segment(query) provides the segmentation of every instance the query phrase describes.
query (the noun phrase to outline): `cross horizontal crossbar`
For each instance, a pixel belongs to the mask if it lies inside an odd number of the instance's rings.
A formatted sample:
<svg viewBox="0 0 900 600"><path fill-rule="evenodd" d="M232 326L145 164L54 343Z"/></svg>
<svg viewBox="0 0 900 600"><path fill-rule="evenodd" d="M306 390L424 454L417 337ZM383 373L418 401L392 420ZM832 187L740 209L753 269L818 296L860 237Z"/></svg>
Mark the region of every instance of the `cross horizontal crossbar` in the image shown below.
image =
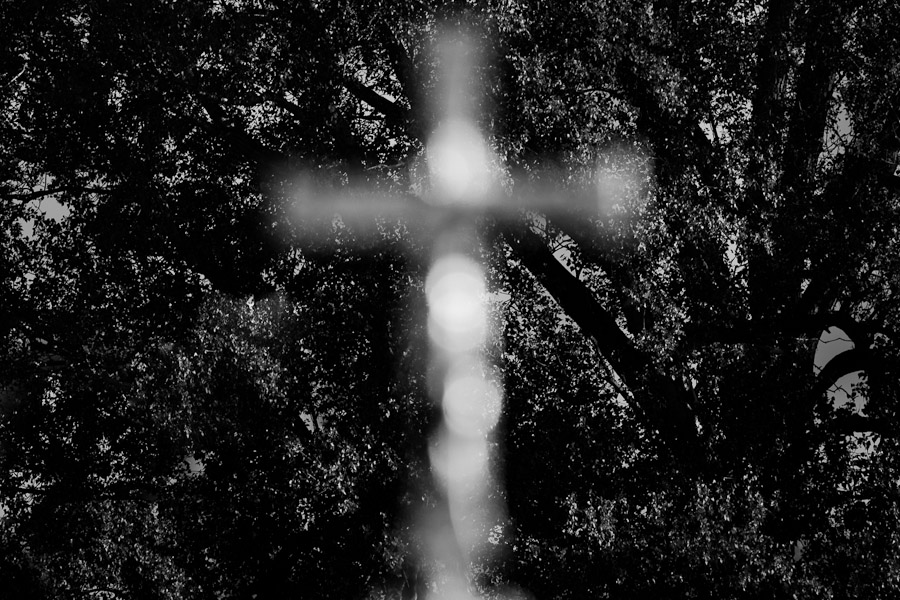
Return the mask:
<svg viewBox="0 0 900 600"><path fill-rule="evenodd" d="M592 218L602 217L608 214L607 203L586 191L566 194L554 193L521 192L516 194L491 194L476 202L437 203L411 194L385 194L344 191L333 193L302 189L288 198L288 213L293 223L302 229L302 235L326 246L334 243L334 237L327 234L336 218L353 231L364 235L377 233L380 224L401 220L410 227L425 231L432 230L450 216L463 216L467 218L487 217L502 222L517 220L531 213L541 214L553 220L565 221L576 220L583 222Z"/></svg>

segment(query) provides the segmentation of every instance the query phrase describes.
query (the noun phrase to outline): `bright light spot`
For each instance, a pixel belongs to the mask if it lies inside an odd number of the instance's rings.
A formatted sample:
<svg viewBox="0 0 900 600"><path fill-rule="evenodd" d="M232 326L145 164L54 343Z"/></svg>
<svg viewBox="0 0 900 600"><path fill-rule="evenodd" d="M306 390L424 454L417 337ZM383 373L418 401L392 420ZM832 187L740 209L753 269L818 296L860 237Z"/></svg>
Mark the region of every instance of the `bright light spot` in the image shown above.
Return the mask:
<svg viewBox="0 0 900 600"><path fill-rule="evenodd" d="M436 592L428 592L424 600L478 600L478 598L469 592L467 579L455 574L447 578L447 580L441 584Z"/></svg>
<svg viewBox="0 0 900 600"><path fill-rule="evenodd" d="M432 445L430 449L430 459L436 473L447 489L451 496L463 493L467 495L477 496L482 487L487 484L488 450L487 441L483 438L462 437L454 434L448 435L446 430L437 443Z"/></svg>
<svg viewBox="0 0 900 600"><path fill-rule="evenodd" d="M858 388L863 379L863 371L855 371L857 372L848 373L837 379L827 392L832 406L835 410L844 409L848 409L853 415L865 416L865 410L867 402L866 394Z"/></svg>
<svg viewBox="0 0 900 600"><path fill-rule="evenodd" d="M480 266L470 258L460 254L452 254L440 258L433 266L426 281L426 292L429 309L429 333L433 342L444 349L453 352L463 352L474 348L484 340L487 330L488 319L484 298L486 291L486 286Z"/></svg>
<svg viewBox="0 0 900 600"><path fill-rule="evenodd" d="M597 183L598 204L601 211L605 212L622 206L627 192L628 182L624 174L608 169L603 169L598 172Z"/></svg>
<svg viewBox="0 0 900 600"><path fill-rule="evenodd" d="M501 399L501 391L495 383L480 376L480 374L469 369L464 372L459 367L451 370L448 375L443 398L443 406L446 423L455 433L465 436L483 436L496 425L500 415Z"/></svg>
<svg viewBox="0 0 900 600"><path fill-rule="evenodd" d="M814 373L818 374L835 356L849 350L853 349L855 345L850 338L841 328L831 326L825 329L821 335L814 356Z"/></svg>
<svg viewBox="0 0 900 600"><path fill-rule="evenodd" d="M646 194L645 186L652 173L648 158L640 152L632 149L613 148L607 151L601 158L596 171L596 182L597 204L599 211L603 214L621 212L626 208L628 200L636 198L638 193L642 199Z"/></svg>
<svg viewBox="0 0 900 600"><path fill-rule="evenodd" d="M56 222L60 222L70 216L71 212L69 208L63 205L53 197L47 197L40 201L39 206L39 210L43 213L45 217Z"/></svg>
<svg viewBox="0 0 900 600"><path fill-rule="evenodd" d="M472 123L464 119L454 118L441 123L432 134L426 146L426 156L429 174L440 202L477 202L483 199L491 187L493 180L491 166L492 154L482 135Z"/></svg>

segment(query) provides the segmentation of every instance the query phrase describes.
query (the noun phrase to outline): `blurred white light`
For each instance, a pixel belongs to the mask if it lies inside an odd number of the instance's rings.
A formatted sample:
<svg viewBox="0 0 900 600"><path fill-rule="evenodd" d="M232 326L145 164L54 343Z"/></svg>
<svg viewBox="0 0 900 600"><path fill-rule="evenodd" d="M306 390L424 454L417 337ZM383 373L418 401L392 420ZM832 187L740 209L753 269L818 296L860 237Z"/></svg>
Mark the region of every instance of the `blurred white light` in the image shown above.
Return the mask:
<svg viewBox="0 0 900 600"><path fill-rule="evenodd" d="M450 497L462 494L472 497L478 497L481 490L487 483L488 467L488 444L485 438L463 437L444 430L439 439L430 448L430 462Z"/></svg>
<svg viewBox="0 0 900 600"><path fill-rule="evenodd" d="M496 425L499 418L501 403L501 391L495 382L485 379L476 372L460 373L458 369L451 369L446 382L443 399L443 407L446 422L449 428L459 435L468 436L484 436Z"/></svg>
<svg viewBox="0 0 900 600"><path fill-rule="evenodd" d="M624 202L628 187L628 178L623 174L607 169L598 170L597 181L598 207L604 213L622 206Z"/></svg>
<svg viewBox="0 0 900 600"><path fill-rule="evenodd" d="M610 215L627 211L631 212L639 208L634 202L644 203L647 198L647 187L653 176L652 162L639 148L627 147L612 147L603 152L596 170L596 180L597 206L601 214Z"/></svg>
<svg viewBox="0 0 900 600"><path fill-rule="evenodd" d="M429 307L429 333L433 342L449 352L462 352L473 349L484 340L487 330L488 319L484 298L486 287L481 267L475 261L461 254L451 254L437 259L426 280L426 294Z"/></svg>
<svg viewBox="0 0 900 600"><path fill-rule="evenodd" d="M482 135L472 123L464 119L454 118L445 121L438 126L432 134L426 146L426 156L429 173L440 201L445 202L482 202L492 183L491 161L492 154Z"/></svg>
<svg viewBox="0 0 900 600"><path fill-rule="evenodd" d="M473 595L468 589L468 583L465 577L455 574L448 577L446 581L436 591L432 591L428 593L424 600L479 600L478 597Z"/></svg>

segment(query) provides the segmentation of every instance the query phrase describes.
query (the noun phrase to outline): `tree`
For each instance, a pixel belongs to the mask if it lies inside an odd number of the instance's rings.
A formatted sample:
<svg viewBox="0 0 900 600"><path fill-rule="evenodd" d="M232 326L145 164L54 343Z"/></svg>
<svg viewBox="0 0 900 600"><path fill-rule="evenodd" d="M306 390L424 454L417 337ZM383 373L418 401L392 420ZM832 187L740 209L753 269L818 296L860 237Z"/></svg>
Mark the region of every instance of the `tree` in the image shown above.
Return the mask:
<svg viewBox="0 0 900 600"><path fill-rule="evenodd" d="M437 76L430 56L442 22L459 23L483 37L490 59L475 71L486 98L483 125L503 163L510 197L555 195L601 202L592 215L576 209L484 225L493 235L483 250L492 262L504 347L495 350L508 387L502 439L509 522L499 543L509 551L504 565L484 564L485 585L514 583L545 597L894 596L898 586L897 501L898 239L898 9L893 2L658 2L506 3L260 2L8 3L1 9L0 144L2 355L0 454L4 520L2 578L36 597L360 596L417 584L405 556L416 542L403 517L425 477L422 446L431 418L421 373L422 335L409 312L421 304L422 266L404 246L422 244L412 223L381 223L380 234L365 236L348 221L294 222L286 200L306 189L414 194L415 166L436 118L431 100ZM859 372L856 391L867 400L864 415L831 408L828 391L841 377ZM821 332L837 326L854 344L815 372L813 358ZM871 456L850 453L847 433L876 431L881 443Z"/></svg>

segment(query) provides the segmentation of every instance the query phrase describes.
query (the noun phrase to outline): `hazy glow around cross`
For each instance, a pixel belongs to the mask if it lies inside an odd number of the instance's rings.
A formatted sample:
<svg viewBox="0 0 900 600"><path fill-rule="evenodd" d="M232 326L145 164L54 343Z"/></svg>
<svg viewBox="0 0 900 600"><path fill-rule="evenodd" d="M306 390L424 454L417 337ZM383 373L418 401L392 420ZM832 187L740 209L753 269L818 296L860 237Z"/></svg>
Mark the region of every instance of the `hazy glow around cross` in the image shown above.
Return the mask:
<svg viewBox="0 0 900 600"><path fill-rule="evenodd" d="M598 202L600 210L604 212L623 204L625 196L627 192L628 181L625 175L612 170L604 168L599 170L597 176L597 186Z"/></svg>
<svg viewBox="0 0 900 600"><path fill-rule="evenodd" d="M464 436L475 436L484 435L494 428L499 418L501 401L501 391L496 383L482 376L480 372L464 364L454 366L448 374L443 397L443 406L446 423L454 432Z"/></svg>
<svg viewBox="0 0 900 600"><path fill-rule="evenodd" d="M462 254L449 254L438 259L433 266L426 281L426 294L429 307L429 333L433 342L444 350L452 352L463 352L477 347L485 338L488 322L487 310L484 302L486 287L481 267L472 259Z"/></svg>
<svg viewBox="0 0 900 600"><path fill-rule="evenodd" d="M437 567L427 599L473 600L471 570L475 557L489 550L488 531L503 519L503 507L489 492L498 483L492 476L490 435L501 415L502 389L498 382L484 375L492 370L482 348L489 332L485 271L472 249L477 240L475 219L463 209L495 205L493 191L498 185L499 162L478 125L481 104L475 76L481 53L475 37L457 29L444 34L438 48L438 91L433 98L438 124L427 140L424 158L429 180L424 198L433 204L451 207L456 218L445 221L446 229L437 236L434 259L425 284L428 313L428 330L431 341L431 372L436 379L432 397L440 404L444 417L429 446L429 458L442 500L434 510L450 521L435 521L422 528L433 554L429 558Z"/></svg>
<svg viewBox="0 0 900 600"><path fill-rule="evenodd" d="M485 484L488 473L488 454L489 450L487 442L484 438L476 437L472 438L455 435L450 432L445 432L430 449L430 458L436 473L441 480L451 498L461 493L477 498L477 494Z"/></svg>
<svg viewBox="0 0 900 600"><path fill-rule="evenodd" d="M475 125L466 119L458 118L451 118L440 124L431 135L426 146L426 156L429 174L435 192L441 202L462 203L471 203L481 201L490 190L493 181L492 164L492 153L485 139Z"/></svg>
<svg viewBox="0 0 900 600"><path fill-rule="evenodd" d="M595 176L597 200L597 208L601 214L607 215L625 210L628 205L636 199L643 201L646 197L646 185L652 177L652 166L648 157L638 149L630 148L612 147L603 152L598 163Z"/></svg>

